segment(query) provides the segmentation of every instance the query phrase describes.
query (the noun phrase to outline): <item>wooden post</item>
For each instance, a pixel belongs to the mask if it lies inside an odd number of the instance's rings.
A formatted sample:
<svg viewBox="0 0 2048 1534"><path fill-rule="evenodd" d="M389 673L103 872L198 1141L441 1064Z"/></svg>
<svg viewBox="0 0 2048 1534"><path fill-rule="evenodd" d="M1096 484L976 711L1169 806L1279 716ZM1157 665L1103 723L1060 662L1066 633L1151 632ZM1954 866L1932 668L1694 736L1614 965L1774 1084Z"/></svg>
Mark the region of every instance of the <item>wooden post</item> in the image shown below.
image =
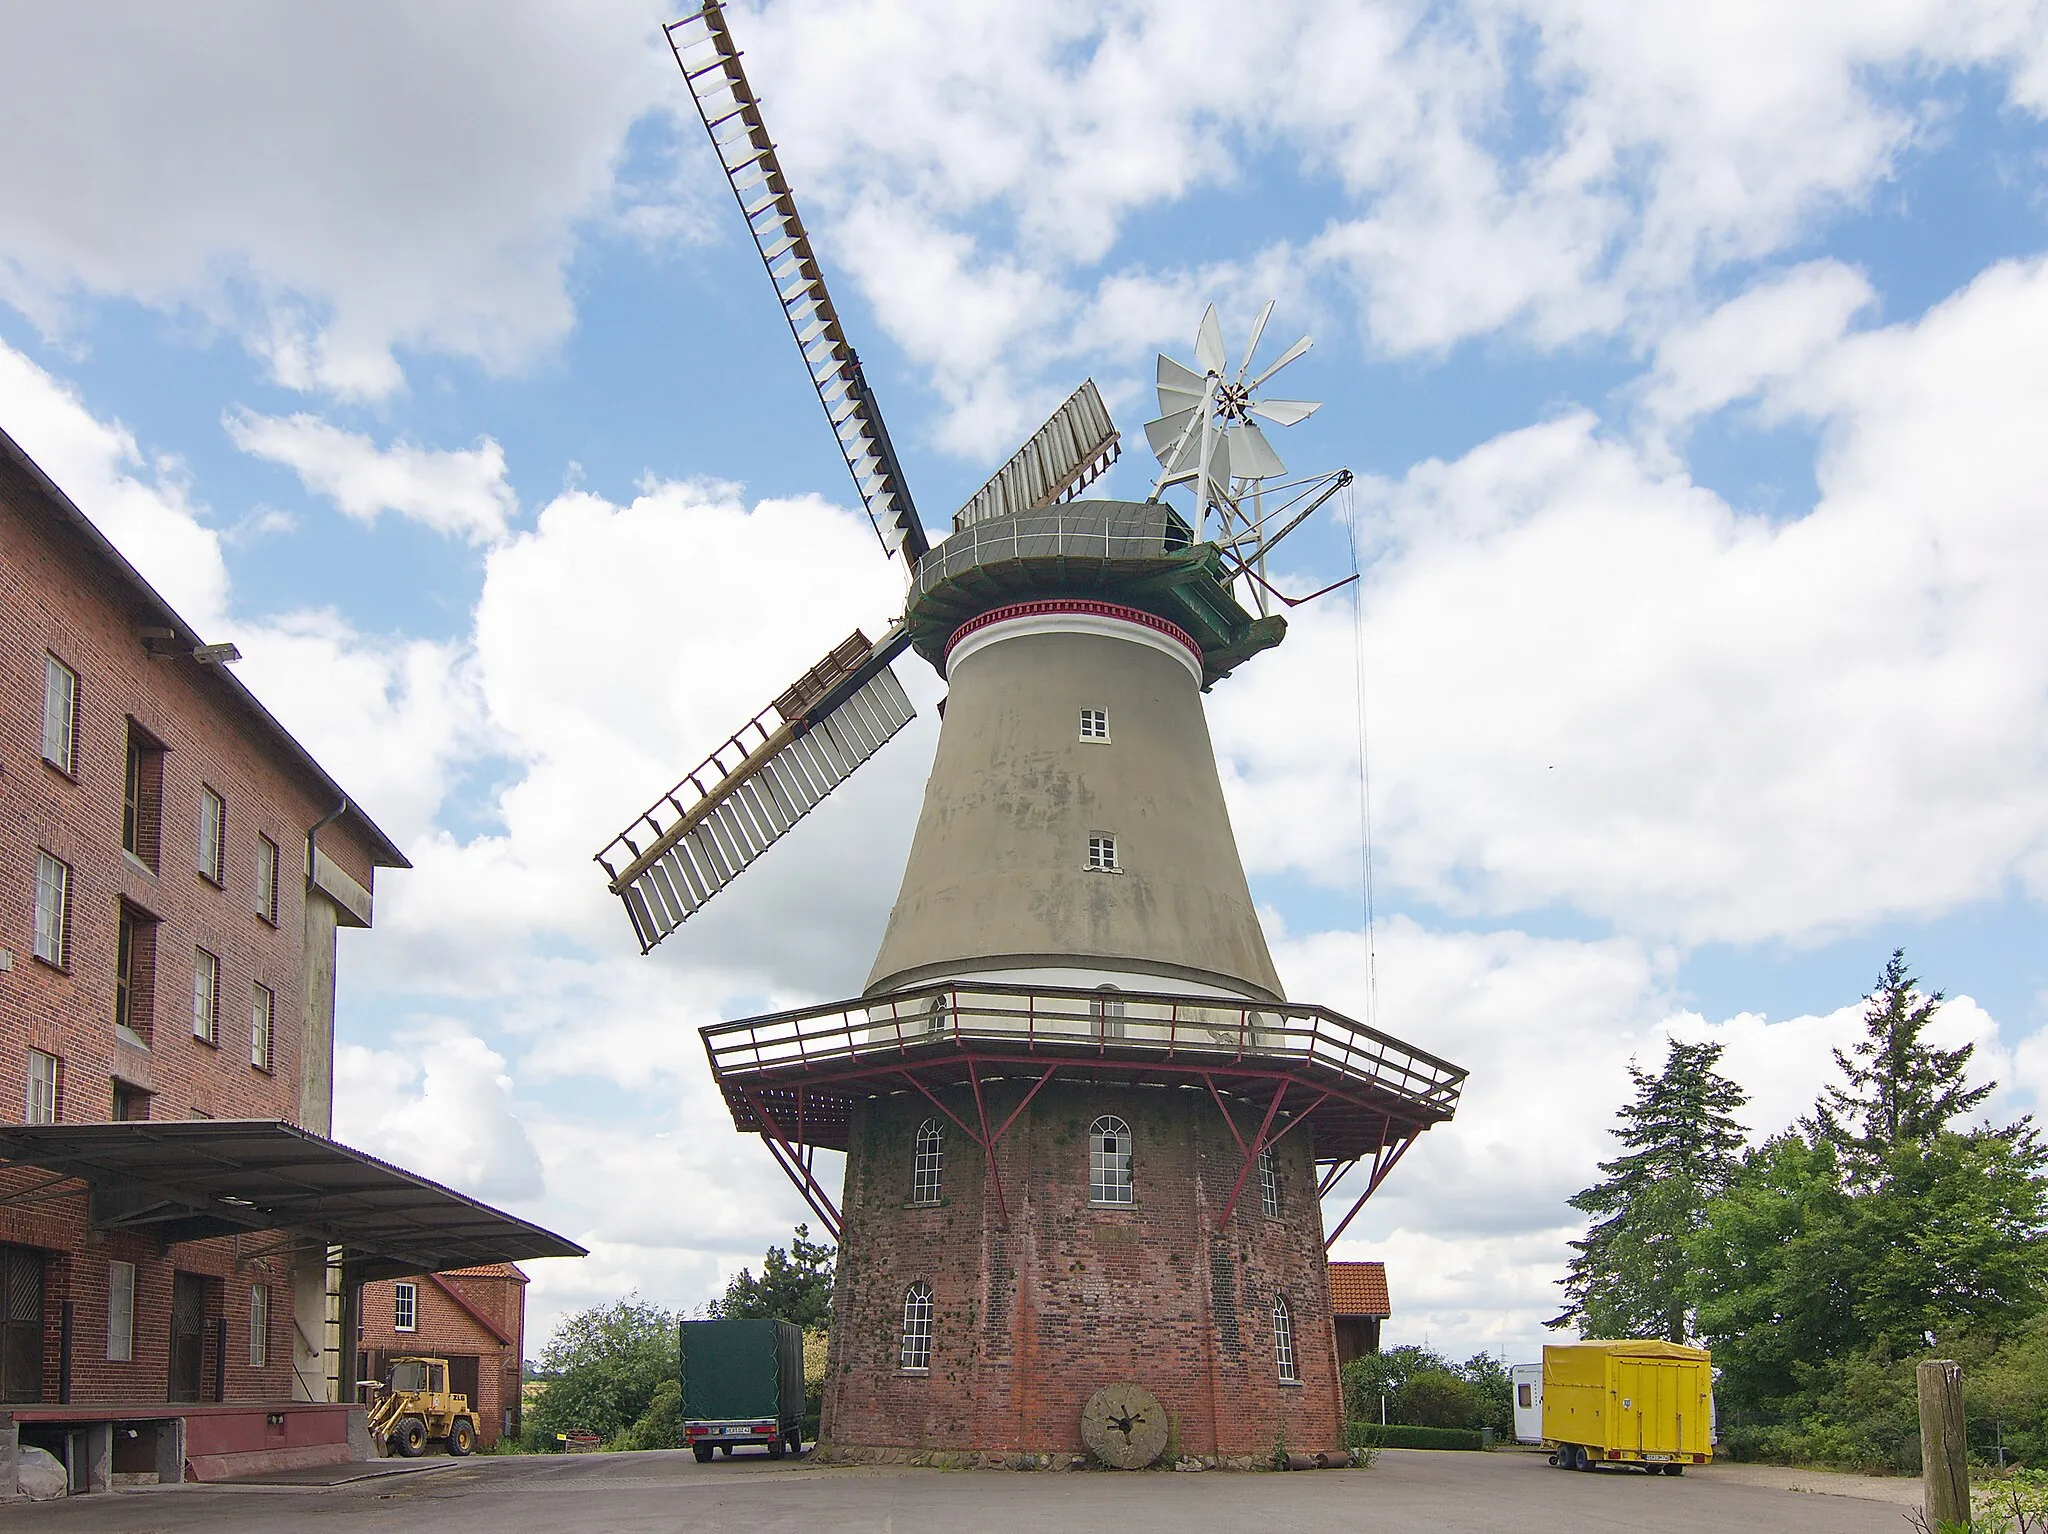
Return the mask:
<svg viewBox="0 0 2048 1534"><path fill-rule="evenodd" d="M1924 1512L1930 1531L1969 1528L1971 1518L1961 1368L1955 1361L1927 1360L1917 1366L1917 1385L1923 1461Z"/></svg>

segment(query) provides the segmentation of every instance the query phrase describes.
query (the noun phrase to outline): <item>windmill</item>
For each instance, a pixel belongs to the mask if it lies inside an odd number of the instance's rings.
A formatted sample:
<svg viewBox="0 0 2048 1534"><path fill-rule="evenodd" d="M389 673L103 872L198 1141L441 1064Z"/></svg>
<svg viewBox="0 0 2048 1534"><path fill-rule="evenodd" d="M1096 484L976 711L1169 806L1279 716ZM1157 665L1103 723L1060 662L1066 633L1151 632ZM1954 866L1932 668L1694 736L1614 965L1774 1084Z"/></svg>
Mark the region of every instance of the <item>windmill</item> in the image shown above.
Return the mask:
<svg viewBox="0 0 2048 1534"><path fill-rule="evenodd" d="M1286 634L1264 557L1350 478L1344 470L1291 482L1259 423L1292 425L1317 407L1260 393L1308 344L1251 373L1269 303L1232 371L1213 307L1196 333L1196 369L1159 359L1160 417L1146 429L1161 472L1145 502L1082 498L1119 455L1120 437L1093 382L1084 382L931 541L827 288L718 0L706 0L666 32L883 548L909 574L903 614L878 641L855 632L596 855L646 951L672 933L904 727L913 711L891 665L912 650L950 684L934 761L897 898L867 984L855 999L703 1028L709 1065L738 1130L758 1134L840 1248L824 1435L848 1455L918 1445L1004 1454L1078 1451L1090 1393L1114 1385L1116 1457L1139 1455L1137 1423L1179 1417L1186 1451L1226 1457L1267 1451L1277 1430L1296 1445L1337 1448L1342 1433L1325 1253L1417 1137L1453 1116L1465 1071L1331 1010L1286 999L1249 894L1203 713L1202 693ZM1320 1204L1356 1168L1366 1185L1328 1235ZM820 1176L818 1150L847 1154L838 1198ZM1195 494L1192 517L1162 498L1183 485Z"/></svg>

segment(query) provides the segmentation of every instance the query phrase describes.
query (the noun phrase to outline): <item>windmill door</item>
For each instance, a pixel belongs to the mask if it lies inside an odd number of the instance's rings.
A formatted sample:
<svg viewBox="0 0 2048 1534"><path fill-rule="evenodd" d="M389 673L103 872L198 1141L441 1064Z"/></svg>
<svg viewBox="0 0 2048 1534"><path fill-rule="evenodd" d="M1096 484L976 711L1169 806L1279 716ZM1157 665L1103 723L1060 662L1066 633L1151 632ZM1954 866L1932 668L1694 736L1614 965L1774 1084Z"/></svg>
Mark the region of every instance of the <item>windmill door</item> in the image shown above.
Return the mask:
<svg viewBox="0 0 2048 1534"><path fill-rule="evenodd" d="M180 1272L174 1274L171 1318L169 1400L175 1402L196 1402L202 1399L205 1282L202 1276Z"/></svg>
<svg viewBox="0 0 2048 1534"><path fill-rule="evenodd" d="M0 1244L0 1402L27 1403L41 1401L44 1347L43 1306L43 1253L36 1248Z"/></svg>
<svg viewBox="0 0 2048 1534"><path fill-rule="evenodd" d="M1681 1386L1686 1383L1687 1370L1670 1362L1624 1359L1617 1364L1621 1410L1619 1446L1635 1449L1647 1455L1676 1455L1681 1448Z"/></svg>

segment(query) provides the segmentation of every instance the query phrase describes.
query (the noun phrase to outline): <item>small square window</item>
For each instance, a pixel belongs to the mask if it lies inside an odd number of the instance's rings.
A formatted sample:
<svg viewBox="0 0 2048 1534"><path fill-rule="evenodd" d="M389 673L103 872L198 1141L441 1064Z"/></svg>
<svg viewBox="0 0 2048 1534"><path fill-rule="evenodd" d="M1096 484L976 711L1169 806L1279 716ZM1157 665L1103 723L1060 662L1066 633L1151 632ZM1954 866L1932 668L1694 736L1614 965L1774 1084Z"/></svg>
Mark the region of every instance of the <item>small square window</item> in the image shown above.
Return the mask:
<svg viewBox="0 0 2048 1534"><path fill-rule="evenodd" d="M45 852L39 852L36 878L34 952L36 958L60 970L68 966L71 866Z"/></svg>
<svg viewBox="0 0 2048 1534"><path fill-rule="evenodd" d="M1083 741L1106 742L1110 739L1107 710L1095 708L1081 708L1079 738Z"/></svg>
<svg viewBox="0 0 2048 1534"><path fill-rule="evenodd" d="M1120 872L1116 840L1113 836L1101 835L1090 835L1088 839L1088 858L1087 867L1089 871Z"/></svg>
<svg viewBox="0 0 2048 1534"><path fill-rule="evenodd" d="M402 1281L394 1284L394 1330L401 1332L414 1332L417 1328L417 1284Z"/></svg>
<svg viewBox="0 0 2048 1534"><path fill-rule="evenodd" d="M265 921L275 925L277 921L279 850L278 845L259 832L255 846L255 876L254 897L256 913Z"/></svg>
<svg viewBox="0 0 2048 1534"><path fill-rule="evenodd" d="M60 1117L61 1065L59 1058L39 1050L29 1049L27 1053L28 1068L25 1122L29 1124L49 1124L58 1122Z"/></svg>
<svg viewBox="0 0 2048 1534"><path fill-rule="evenodd" d="M198 851L198 871L214 885L222 885L224 879L225 804L221 796L211 789L202 787Z"/></svg>
<svg viewBox="0 0 2048 1534"><path fill-rule="evenodd" d="M252 996L250 1059L253 1068L267 1072L273 1069L274 1047L275 1000L273 990L260 983L253 985Z"/></svg>
<svg viewBox="0 0 2048 1534"><path fill-rule="evenodd" d="M204 949L195 949L193 987L193 1033L195 1038L209 1045L217 1045L219 1032L220 962L217 956Z"/></svg>
<svg viewBox="0 0 2048 1534"><path fill-rule="evenodd" d="M45 760L68 776L75 776L75 744L78 704L78 678L76 672L53 655L46 654L46 681L43 718L42 753Z"/></svg>

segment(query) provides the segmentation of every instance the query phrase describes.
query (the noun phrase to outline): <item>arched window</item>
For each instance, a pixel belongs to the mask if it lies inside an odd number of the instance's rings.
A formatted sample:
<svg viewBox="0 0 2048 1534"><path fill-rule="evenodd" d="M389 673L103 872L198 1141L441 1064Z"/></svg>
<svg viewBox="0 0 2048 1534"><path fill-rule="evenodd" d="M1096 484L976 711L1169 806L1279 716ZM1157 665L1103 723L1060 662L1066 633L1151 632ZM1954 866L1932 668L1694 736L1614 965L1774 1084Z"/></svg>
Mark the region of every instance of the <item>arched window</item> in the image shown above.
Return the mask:
<svg viewBox="0 0 2048 1534"><path fill-rule="evenodd" d="M927 1037L939 1037L947 1031L950 1019L949 997L944 993L933 996L928 1002L920 1031Z"/></svg>
<svg viewBox="0 0 2048 1534"><path fill-rule="evenodd" d="M1118 987L1111 985L1101 985L1090 1003L1091 1031L1097 1039L1119 1039L1125 1037L1125 1005Z"/></svg>
<svg viewBox="0 0 2048 1534"><path fill-rule="evenodd" d="M927 1119L917 1129L914 1148L912 1202L919 1204L936 1204L941 1196L944 1160L943 1129L937 1119Z"/></svg>
<svg viewBox="0 0 2048 1534"><path fill-rule="evenodd" d="M928 1283L920 1281L909 1286L904 1297L900 1368L905 1372L923 1373L929 1371L932 1345L933 1317L932 1291Z"/></svg>
<svg viewBox="0 0 2048 1534"><path fill-rule="evenodd" d="M1132 1184L1132 1135L1129 1125L1119 1117L1105 1116L1094 1120L1089 1132L1090 1199L1095 1204L1127 1205L1134 1202Z"/></svg>
<svg viewBox="0 0 2048 1534"><path fill-rule="evenodd" d="M1272 1308L1273 1326L1278 1376L1282 1382L1298 1382L1292 1334L1291 1313L1284 1297L1275 1295Z"/></svg>
<svg viewBox="0 0 2048 1534"><path fill-rule="evenodd" d="M1270 1147L1260 1151L1257 1158L1260 1183L1263 1214L1269 1218L1279 1218L1281 1214L1280 1190L1274 1154Z"/></svg>

